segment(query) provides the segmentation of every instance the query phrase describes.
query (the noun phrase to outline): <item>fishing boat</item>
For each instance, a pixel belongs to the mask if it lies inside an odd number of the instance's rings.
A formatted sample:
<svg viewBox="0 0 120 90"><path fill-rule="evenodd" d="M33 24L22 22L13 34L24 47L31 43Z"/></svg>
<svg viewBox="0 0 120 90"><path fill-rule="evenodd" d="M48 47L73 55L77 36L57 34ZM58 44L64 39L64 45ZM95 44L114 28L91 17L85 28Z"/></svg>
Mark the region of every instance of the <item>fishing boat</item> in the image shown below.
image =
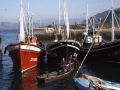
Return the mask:
<svg viewBox="0 0 120 90"><path fill-rule="evenodd" d="M69 69L71 70L65 70L67 71L63 73L60 69L58 72L56 71L46 74L41 75L36 77L36 78L38 82L38 83L47 84L52 83L50 82L55 82L56 81L64 78L71 74L72 74L72 73L74 70L74 68Z"/></svg>
<svg viewBox="0 0 120 90"><path fill-rule="evenodd" d="M48 59L47 62L48 67L61 67L59 66L61 65L56 63L60 63L63 57L65 58L66 63L68 63L68 61L67 61L69 56L72 55L73 57L77 57L76 56L80 50L81 45L80 44L78 41L70 39L69 34L70 31L69 26L68 16L66 6L66 0L64 0L64 20L65 26L63 27L66 27L62 33L61 29L62 31L60 24L58 27L58 31L59 32L55 33L55 40L49 43L46 48L47 58ZM60 23L60 17L59 19L59 25ZM59 6L60 8L60 3ZM58 11L60 12L60 10ZM58 14L60 15L62 14Z"/></svg>
<svg viewBox="0 0 120 90"><path fill-rule="evenodd" d="M105 81L97 77L88 75L86 74L82 74L81 76L77 78L77 77L74 78L75 88L75 90L120 90L120 84L114 84L111 82Z"/></svg>
<svg viewBox="0 0 120 90"><path fill-rule="evenodd" d="M6 53L6 49L7 51L8 49L9 55L11 58L13 62L13 66L16 68L22 73L36 66L37 66L38 62L40 62L40 58L44 56L45 55L45 51L43 47L43 44L41 42L37 42L37 36L36 38L33 34L33 23L32 18L29 14L29 10L28 13L28 29L27 27L26 31L27 32L25 36L24 25L24 21L23 23L24 19L23 20L24 16L22 5L22 0L21 0L20 11L20 17L19 24L20 22L19 29L19 39L17 43L12 43L8 45L5 49L4 53ZM31 30L30 26L31 24L32 28Z"/></svg>
<svg viewBox="0 0 120 90"><path fill-rule="evenodd" d="M112 4L112 9L108 12L108 16L109 15L111 11L112 17L112 26L111 24L112 30L111 30L112 32L111 37L112 37L111 41L108 41L104 40L100 34L100 31L105 21L104 19L102 26L101 24L101 28L96 28L95 19L94 21L95 17L92 18L92 25L91 27L93 28L89 29L88 25L89 27L88 20L88 10L87 8L86 23L86 31L82 33L83 37L82 35L83 38L81 50L79 54L78 55L78 60L83 61L81 60L85 59L85 62L94 63L94 62L96 63L105 62L115 64L120 64L120 39L116 39L115 41L114 36L115 38L114 33L114 28L115 30L114 23L114 18L116 18L112 16L115 16L113 5ZM96 24L99 26L100 23ZM99 20L100 22L100 17ZM117 20L116 21L117 23Z"/></svg>

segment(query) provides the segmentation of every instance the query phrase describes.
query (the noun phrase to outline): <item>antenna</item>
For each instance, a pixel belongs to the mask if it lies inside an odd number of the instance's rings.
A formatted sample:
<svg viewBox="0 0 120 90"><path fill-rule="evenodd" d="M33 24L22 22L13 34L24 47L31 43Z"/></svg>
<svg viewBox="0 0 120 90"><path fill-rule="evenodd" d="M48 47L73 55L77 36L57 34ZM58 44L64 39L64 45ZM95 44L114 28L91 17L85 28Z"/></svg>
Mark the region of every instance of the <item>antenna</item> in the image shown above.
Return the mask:
<svg viewBox="0 0 120 90"><path fill-rule="evenodd" d="M39 15L40 23L39 29L41 26L41 15Z"/></svg>

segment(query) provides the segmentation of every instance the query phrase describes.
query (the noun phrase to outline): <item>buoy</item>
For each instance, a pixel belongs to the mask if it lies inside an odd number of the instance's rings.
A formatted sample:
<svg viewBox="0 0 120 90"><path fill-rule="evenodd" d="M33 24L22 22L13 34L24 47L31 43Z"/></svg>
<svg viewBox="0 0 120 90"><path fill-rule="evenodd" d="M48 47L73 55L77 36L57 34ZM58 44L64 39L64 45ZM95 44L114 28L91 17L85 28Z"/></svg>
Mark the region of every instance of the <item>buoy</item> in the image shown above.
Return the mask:
<svg viewBox="0 0 120 90"><path fill-rule="evenodd" d="M95 90L99 90L98 86L97 88L96 86Z"/></svg>
<svg viewBox="0 0 120 90"><path fill-rule="evenodd" d="M82 74L81 77L84 78L85 78L85 74Z"/></svg>

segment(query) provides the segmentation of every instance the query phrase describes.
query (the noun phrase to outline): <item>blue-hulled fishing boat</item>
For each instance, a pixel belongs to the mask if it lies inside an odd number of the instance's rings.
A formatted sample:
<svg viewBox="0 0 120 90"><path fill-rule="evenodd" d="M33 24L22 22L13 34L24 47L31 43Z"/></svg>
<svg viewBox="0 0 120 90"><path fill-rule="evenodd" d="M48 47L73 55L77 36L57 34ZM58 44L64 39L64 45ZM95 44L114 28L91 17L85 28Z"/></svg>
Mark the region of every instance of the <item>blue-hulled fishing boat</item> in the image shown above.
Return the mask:
<svg viewBox="0 0 120 90"><path fill-rule="evenodd" d="M97 77L91 76L86 74L82 74L81 77L75 78L77 77L74 77L74 81L76 90L120 90L120 84L117 84L112 82L104 81L101 79Z"/></svg>

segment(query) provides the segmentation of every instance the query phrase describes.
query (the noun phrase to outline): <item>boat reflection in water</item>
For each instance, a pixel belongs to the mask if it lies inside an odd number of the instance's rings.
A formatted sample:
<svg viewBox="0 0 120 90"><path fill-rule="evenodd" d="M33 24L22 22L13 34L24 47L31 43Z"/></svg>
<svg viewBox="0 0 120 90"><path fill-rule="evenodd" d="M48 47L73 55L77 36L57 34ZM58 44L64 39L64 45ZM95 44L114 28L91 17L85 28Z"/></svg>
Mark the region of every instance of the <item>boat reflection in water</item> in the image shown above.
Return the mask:
<svg viewBox="0 0 120 90"><path fill-rule="evenodd" d="M14 73L15 75L14 74L13 79L11 83L11 88L10 86L9 90L37 90L38 89L37 86L37 82L36 77L39 73L38 68L36 67L34 68L33 68L26 72L22 74L20 72L16 73Z"/></svg>
<svg viewBox="0 0 120 90"><path fill-rule="evenodd" d="M47 85L40 83L40 85L37 81L36 76L40 75L48 71L46 70L41 70L36 67L35 67L22 74L20 72L16 73L18 72L14 73L15 72L10 73L11 81L10 80L11 84L10 87L6 90L63 90L63 88L66 88L66 90L68 89L68 90L72 88L72 90L74 90L74 87L72 79L71 79L73 75L66 76L68 77L60 80L54 81L56 82L52 82L48 84L45 84ZM69 81L69 87L68 84L65 84L66 82L68 83ZM6 89L1 89L4 90ZM73 72L72 74L74 74Z"/></svg>

